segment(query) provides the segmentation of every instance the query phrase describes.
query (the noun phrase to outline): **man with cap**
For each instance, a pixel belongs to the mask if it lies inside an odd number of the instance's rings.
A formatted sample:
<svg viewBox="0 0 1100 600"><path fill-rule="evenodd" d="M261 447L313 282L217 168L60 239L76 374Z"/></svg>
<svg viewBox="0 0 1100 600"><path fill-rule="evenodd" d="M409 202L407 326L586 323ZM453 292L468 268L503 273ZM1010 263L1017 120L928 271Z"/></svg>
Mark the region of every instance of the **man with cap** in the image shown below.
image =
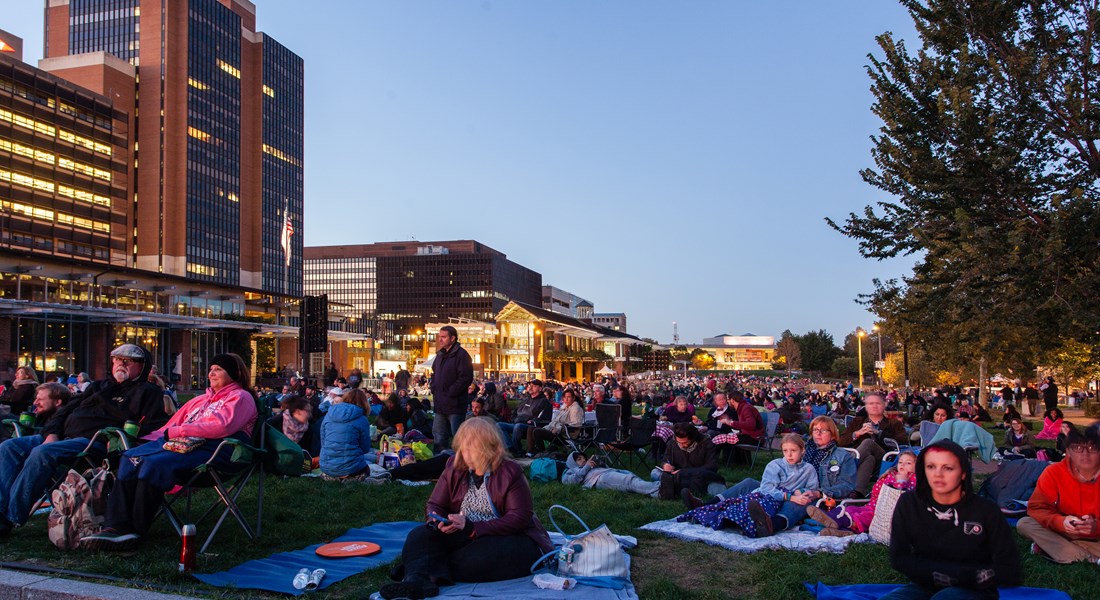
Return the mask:
<svg viewBox="0 0 1100 600"><path fill-rule="evenodd" d="M510 443L509 449L515 457L521 453L520 441L526 439L528 428L533 427L539 427L549 423L553 414L552 404L543 391L543 383L536 378L526 383L525 391L527 396L514 411L513 423L498 422L506 442Z"/></svg>
<svg viewBox="0 0 1100 600"><path fill-rule="evenodd" d="M430 385L435 411L433 426L433 440L437 450L449 448L451 439L464 419L467 411L468 389L473 380L473 372L472 359L466 350L459 344L457 331L453 326L447 325L440 328L436 338L436 356L432 365L432 377Z"/></svg>
<svg viewBox="0 0 1100 600"><path fill-rule="evenodd" d="M45 425L40 434L10 439L0 444L0 535L9 533L13 526L23 524L28 517L31 506L46 490L60 462L70 459L83 451L98 430L108 427L123 427L126 421L139 422L140 436L155 430L167 422L161 390L147 381L151 366L150 355L142 348L133 344L124 344L111 351L111 373L109 378L95 382L81 395L62 405ZM89 451L94 455L106 455L106 445L97 443Z"/></svg>

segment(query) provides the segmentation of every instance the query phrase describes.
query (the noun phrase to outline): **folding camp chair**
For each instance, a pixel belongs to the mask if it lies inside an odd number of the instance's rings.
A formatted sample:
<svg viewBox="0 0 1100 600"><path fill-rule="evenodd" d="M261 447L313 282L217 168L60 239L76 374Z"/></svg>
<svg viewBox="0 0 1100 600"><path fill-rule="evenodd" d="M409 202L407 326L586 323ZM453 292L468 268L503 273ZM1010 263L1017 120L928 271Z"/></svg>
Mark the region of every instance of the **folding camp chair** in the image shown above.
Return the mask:
<svg viewBox="0 0 1100 600"><path fill-rule="evenodd" d="M645 467L649 468L651 462L655 465L656 461L649 461L648 454L654 442L653 438L657 423L656 419L646 419L638 417L631 419L628 438L624 440L605 444L605 447L618 451L618 454L609 454L609 467L619 464L625 455L627 459L627 467L632 470L636 459Z"/></svg>
<svg viewBox="0 0 1100 600"><path fill-rule="evenodd" d="M764 412L760 414L763 421L765 429L765 435L753 443L738 443L734 447L739 449L751 451L752 453L750 468L754 468L757 454L762 450L766 449L769 453L769 457L774 457L774 441L780 418L778 412Z"/></svg>
<svg viewBox="0 0 1100 600"><path fill-rule="evenodd" d="M596 423L588 424L579 431L577 435L566 440L567 445L574 451L579 451L591 457L593 449L606 456L602 446L619 441L620 416L621 406L616 404L602 403L595 406Z"/></svg>
<svg viewBox="0 0 1100 600"><path fill-rule="evenodd" d="M228 516L232 514L250 540L260 536L262 525L264 486L264 459L266 452L266 406L257 400L257 417L249 444L233 437L223 439L207 462L197 467L192 471L176 493L166 495L160 510L180 534L185 523L199 524L221 507L221 512L198 552L204 553ZM255 528L246 518L237 501L242 491L254 476L258 483ZM197 490L203 488L212 488L217 497L196 519L192 519L192 501ZM221 470L214 465L215 459L229 453L231 462L240 468L234 470ZM186 498L185 509L182 516L172 508L180 498Z"/></svg>

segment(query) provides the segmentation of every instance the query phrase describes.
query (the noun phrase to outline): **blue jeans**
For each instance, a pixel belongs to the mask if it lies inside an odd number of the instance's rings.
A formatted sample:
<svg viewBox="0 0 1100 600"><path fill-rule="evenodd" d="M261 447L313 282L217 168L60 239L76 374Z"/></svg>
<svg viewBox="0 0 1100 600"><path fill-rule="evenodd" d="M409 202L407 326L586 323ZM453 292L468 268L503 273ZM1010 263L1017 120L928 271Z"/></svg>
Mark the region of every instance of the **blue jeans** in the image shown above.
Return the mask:
<svg viewBox="0 0 1100 600"><path fill-rule="evenodd" d="M526 423L510 423L500 422L498 425L504 434L505 442L510 444L509 449L513 455L517 455L521 450L521 441L526 439L527 430L531 427Z"/></svg>
<svg viewBox="0 0 1100 600"><path fill-rule="evenodd" d="M24 524L28 518L31 506L46 492L61 461L75 457L87 447L89 442L88 438L75 438L44 444L44 437L39 435L7 439L0 446L0 515L13 524ZM106 446L97 443L90 451L94 460L100 460L106 456Z"/></svg>
<svg viewBox="0 0 1100 600"><path fill-rule="evenodd" d="M954 587L936 589L928 588L914 584L909 584L896 589L883 597L879 600L995 600L999 596L996 588L985 590L976 590Z"/></svg>
<svg viewBox="0 0 1100 600"><path fill-rule="evenodd" d="M433 426L432 428L435 451L438 452L443 449L448 449L451 445L451 440L459 427L465 418L465 414L449 415L441 414L437 412L434 416Z"/></svg>
<svg viewBox="0 0 1100 600"><path fill-rule="evenodd" d="M782 502L775 516L783 516L786 520L786 525L783 529L794 527L806 519L807 515L806 507L790 501ZM719 495L722 499L730 499L753 492L761 486L758 480L748 478L727 489ZM780 530L777 526L777 531Z"/></svg>

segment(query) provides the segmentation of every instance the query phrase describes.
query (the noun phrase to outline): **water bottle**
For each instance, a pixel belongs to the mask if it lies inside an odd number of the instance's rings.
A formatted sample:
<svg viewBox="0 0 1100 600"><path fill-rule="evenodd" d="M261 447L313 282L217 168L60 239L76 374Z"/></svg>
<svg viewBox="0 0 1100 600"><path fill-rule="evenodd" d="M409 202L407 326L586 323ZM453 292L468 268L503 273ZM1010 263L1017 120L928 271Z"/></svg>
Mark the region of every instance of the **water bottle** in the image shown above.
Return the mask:
<svg viewBox="0 0 1100 600"><path fill-rule="evenodd" d="M197 543L196 536L196 526L193 524L185 524L181 529L181 546L178 570L179 573L187 573L192 571L195 566L196 551L195 544Z"/></svg>

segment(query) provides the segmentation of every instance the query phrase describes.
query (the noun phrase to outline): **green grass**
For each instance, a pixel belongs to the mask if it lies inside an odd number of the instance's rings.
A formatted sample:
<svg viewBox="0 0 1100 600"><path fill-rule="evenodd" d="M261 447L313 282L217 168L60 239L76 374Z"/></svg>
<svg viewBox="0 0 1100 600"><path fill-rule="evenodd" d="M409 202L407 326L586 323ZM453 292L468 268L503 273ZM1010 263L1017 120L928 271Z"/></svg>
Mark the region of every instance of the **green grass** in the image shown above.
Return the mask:
<svg viewBox="0 0 1100 600"><path fill-rule="evenodd" d="M648 599L810 598L801 583L821 581L830 584L902 582L903 578L890 568L884 545L854 544L842 555L766 551L745 556L700 543L686 542L635 529L645 523L673 517L683 512L679 502L664 502L636 495L551 483L532 483L536 513L550 529L546 512L551 504L567 505L594 527L604 522L616 533L637 536L640 545L633 551L632 576L641 598ZM350 528L379 522L421 519L430 487L343 485L313 478L285 479L267 477L263 533L257 541L249 540L232 521L227 523L206 556L199 557L198 572L217 572L249 560L328 541ZM259 592L215 588L176 574L179 539L165 521L158 521L141 551L126 557L106 553L57 551L46 538L44 517L39 515L0 544L0 559L119 577L132 587L148 587L192 595L228 598L274 598L283 596ZM1061 589L1078 599L1094 598L1100 581L1096 565L1054 565L1029 554L1024 539L1016 537L1024 565L1025 585ZM387 567L381 567L340 582L322 593L327 598L364 598L386 581ZM763 454L755 470L723 468L722 475L732 484L749 475L759 477L767 458ZM578 531L567 515L558 521L567 532ZM254 507L254 485L245 495L242 506ZM1004 433L993 430L999 444ZM210 525L199 524L200 536ZM293 572L274 575L291 579Z"/></svg>

